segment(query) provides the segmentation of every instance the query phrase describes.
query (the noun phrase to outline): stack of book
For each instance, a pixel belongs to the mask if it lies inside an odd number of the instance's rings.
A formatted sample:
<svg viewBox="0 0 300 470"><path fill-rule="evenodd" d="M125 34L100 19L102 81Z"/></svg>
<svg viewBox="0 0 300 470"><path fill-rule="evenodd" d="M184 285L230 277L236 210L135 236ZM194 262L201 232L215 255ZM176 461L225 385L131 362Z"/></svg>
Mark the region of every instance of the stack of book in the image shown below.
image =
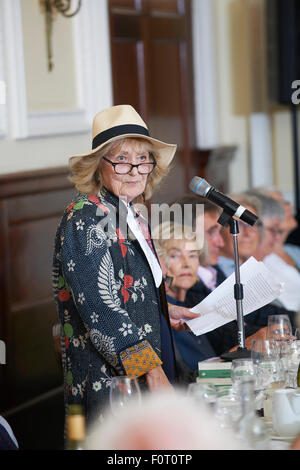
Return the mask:
<svg viewBox="0 0 300 470"><path fill-rule="evenodd" d="M197 382L199 383L203 382L210 383L216 387L224 386L228 386L228 387L232 386L231 373L231 362L215 362L204 361L198 363L198 373Z"/></svg>

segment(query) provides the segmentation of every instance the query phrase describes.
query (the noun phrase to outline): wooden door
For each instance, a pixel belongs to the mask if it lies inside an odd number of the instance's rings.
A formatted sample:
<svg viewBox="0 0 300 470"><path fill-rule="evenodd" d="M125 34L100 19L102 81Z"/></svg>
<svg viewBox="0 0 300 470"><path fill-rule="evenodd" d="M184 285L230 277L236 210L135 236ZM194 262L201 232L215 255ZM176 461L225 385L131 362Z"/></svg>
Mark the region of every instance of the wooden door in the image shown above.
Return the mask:
<svg viewBox="0 0 300 470"><path fill-rule="evenodd" d="M190 14L190 0L109 0L114 104L132 104L146 122L153 137L178 145L178 150L169 175L165 183L153 197L153 201L169 202L185 192L193 175L194 131L192 60Z"/></svg>

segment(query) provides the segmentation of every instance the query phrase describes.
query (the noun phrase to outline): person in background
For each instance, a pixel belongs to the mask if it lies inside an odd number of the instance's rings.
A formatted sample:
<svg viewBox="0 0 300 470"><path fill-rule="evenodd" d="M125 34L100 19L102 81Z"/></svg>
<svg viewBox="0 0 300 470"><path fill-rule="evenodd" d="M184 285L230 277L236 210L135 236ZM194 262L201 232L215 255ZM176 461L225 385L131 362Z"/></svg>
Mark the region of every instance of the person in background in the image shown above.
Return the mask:
<svg viewBox="0 0 300 470"><path fill-rule="evenodd" d="M206 199L192 194L186 194L175 202L181 206L182 210L191 210L189 206L185 208L185 205L192 205L192 217L191 224L192 228L197 234L204 230L204 236L207 249L201 260L201 264L198 269L198 281L187 291L185 303L187 307L191 308L208 296L212 291L226 279L226 274L220 269L219 264L220 249L224 248L224 241L221 235L222 226L218 222L221 212L219 207ZM235 347L237 342L238 332L237 321L235 320L226 324L221 327L207 333L206 335L217 356ZM245 325L245 336L248 345L251 338L255 334L265 336L265 329L260 325L256 325L251 323ZM204 220L202 213L198 216L197 207L198 203L203 206Z"/></svg>
<svg viewBox="0 0 300 470"><path fill-rule="evenodd" d="M191 224L192 230L199 235L204 229L204 237L206 248L206 257L202 256L202 261L198 268L198 277L201 281L203 286L203 293L205 296L218 285L225 280L226 277L223 272L219 269L218 264L220 249L224 246L224 242L220 232L222 227L218 222L220 214L220 208L206 199L192 194L187 194L173 203L174 204L179 204L184 215L185 205L190 211L190 205L192 209L192 217ZM196 209L197 205L203 205L203 214L198 215Z"/></svg>
<svg viewBox="0 0 300 470"><path fill-rule="evenodd" d="M7 421L4 417L0 415L0 450L19 450L19 445L17 440L11 428L11 427Z"/></svg>
<svg viewBox="0 0 300 470"><path fill-rule="evenodd" d="M278 271L279 263L285 262L274 253L280 242L284 232L285 214L283 206L278 199L262 194L260 190L249 190L243 193L250 197L254 197L259 200L260 204L259 219L262 223L262 234L258 246L253 255L258 261L263 261L266 266L281 280L282 273L275 274L276 270ZM269 315L284 314L288 315L294 329L296 326L296 314L294 309L284 306L278 297L271 303L254 312L247 316L247 322L260 326L266 326L267 324ZM275 268L273 271L272 264L275 261ZM290 265L287 269L293 269Z"/></svg>
<svg viewBox="0 0 300 470"><path fill-rule="evenodd" d="M166 288L168 302L177 305L191 307L203 300L203 292L201 289L201 282L197 276L199 264L207 251L205 244L203 249L199 251L199 244L195 232L190 231L190 229L179 224L164 222L153 231L153 238L159 254L162 259L162 264L166 266L166 273L172 280L171 285ZM191 331L180 332L172 331L176 346L183 361L188 368L193 371L197 371L198 367L198 362L209 359L217 359L221 354L226 352L230 349L236 349L237 337L236 321L226 324L206 334L197 336ZM251 344L252 340L258 338L257 334L261 337L265 337L265 332L258 332L259 328L251 328L251 338L247 329L247 344ZM191 305L187 299L187 293L193 288L193 305ZM183 233L181 239L178 234Z"/></svg>
<svg viewBox="0 0 300 470"><path fill-rule="evenodd" d="M239 233L237 238L238 240L239 260L240 264L244 263L249 258L254 255L257 251L262 238L262 225L260 219L253 227L240 220L238 221ZM220 255L218 261L219 268L228 276L234 272L234 263L233 240L230 232L230 228L228 227L222 227L221 234L225 245L220 250ZM260 203L258 199L253 196L249 196L244 194L236 194L229 197L246 208L248 210L258 216L260 212Z"/></svg>
<svg viewBox="0 0 300 470"><path fill-rule="evenodd" d="M300 247L294 244L288 243L287 244L287 240L290 234L297 228L298 224L296 218L294 217L292 204L284 199L282 193L278 189L272 188L256 188L250 192L254 194L262 194L272 198L278 201L281 205L283 209L284 213L284 217L280 224L280 233L275 247L273 252L277 255L288 264L300 270Z"/></svg>
<svg viewBox="0 0 300 470"><path fill-rule="evenodd" d="M170 305L175 305L185 307L185 301L187 292L194 284L199 282L197 274L199 263L199 258L204 250L204 248L200 249L200 245L195 233L188 227L172 222L164 222L156 227L153 231L152 235L159 258L161 266L165 267L165 277L171 279L171 283L166 283L166 287L167 300ZM179 365L183 363L192 372L198 370L198 362L210 358L216 357L216 353L205 335L196 336L190 331L173 331L173 336L175 344L177 361ZM191 376L187 375L187 381L191 382ZM185 368L180 367L181 371Z"/></svg>
<svg viewBox="0 0 300 470"><path fill-rule="evenodd" d="M281 225L284 219L284 212L280 203L276 200L270 197L251 190L246 192L247 195L257 198L260 203L259 218L262 223L262 236L256 250L252 255L259 261L263 261L265 257L274 252L282 234L282 230Z"/></svg>
<svg viewBox="0 0 300 470"><path fill-rule="evenodd" d="M300 294L298 290L300 283L300 273L297 268L296 263L285 250L285 242L287 235L295 224L295 220L292 215L291 207L284 203L283 199L278 196L278 192L274 191L273 193L269 192L270 196L266 196L265 194L261 194L261 190L252 190L250 194L255 194L261 200L262 208L269 212L269 206L276 204L281 211L282 215L281 221L279 227L272 228L270 225L265 231L265 237L269 239L274 234L272 240L274 244L262 242L259 255L266 266L278 279L284 283L282 292L280 296L271 303L271 304L287 311L294 329L297 323L295 312L300 311ZM262 222L265 224L264 217ZM267 221L268 225L271 222ZM287 313L283 311L280 313ZM271 244L272 250L270 248Z"/></svg>

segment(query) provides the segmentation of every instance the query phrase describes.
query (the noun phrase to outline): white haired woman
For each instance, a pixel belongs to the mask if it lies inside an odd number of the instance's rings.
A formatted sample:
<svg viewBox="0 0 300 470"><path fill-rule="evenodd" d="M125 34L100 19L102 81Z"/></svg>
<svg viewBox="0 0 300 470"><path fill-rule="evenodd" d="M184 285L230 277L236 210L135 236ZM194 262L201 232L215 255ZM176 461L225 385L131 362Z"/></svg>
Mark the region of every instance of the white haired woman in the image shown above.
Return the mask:
<svg viewBox="0 0 300 470"><path fill-rule="evenodd" d="M149 235L148 225L132 203L150 198L155 187L167 173L169 165L176 151L176 145L164 143L150 137L146 125L137 112L129 104L109 108L96 115L93 122L93 148L88 153L70 158L71 178L79 194L66 210L56 233L53 274L55 298L63 332L63 361L66 405L75 403L83 405L88 425L101 415L108 402L110 380L112 376L123 375L142 378L148 389L153 391L160 387L170 387L175 380L174 357L169 315L173 328L182 329L182 322L179 318L195 318L194 314L183 308L174 308L168 313L162 281L162 272Z"/></svg>

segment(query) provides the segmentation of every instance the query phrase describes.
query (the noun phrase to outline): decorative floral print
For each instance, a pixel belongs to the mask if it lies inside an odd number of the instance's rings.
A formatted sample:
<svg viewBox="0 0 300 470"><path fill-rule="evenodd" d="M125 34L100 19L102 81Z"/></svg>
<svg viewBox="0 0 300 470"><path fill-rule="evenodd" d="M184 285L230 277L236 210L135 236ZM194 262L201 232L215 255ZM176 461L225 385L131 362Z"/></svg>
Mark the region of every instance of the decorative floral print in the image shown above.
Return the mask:
<svg viewBox="0 0 300 470"><path fill-rule="evenodd" d="M77 230L83 230L85 223L80 219L77 223L76 221Z"/></svg>
<svg viewBox="0 0 300 470"><path fill-rule="evenodd" d="M73 260L71 259L69 263L67 264L68 268L69 271L73 271L74 273L74 270L75 264Z"/></svg>
<svg viewBox="0 0 300 470"><path fill-rule="evenodd" d="M93 406L101 407L107 404L107 387L109 387L112 375L124 375L128 369L121 354L134 345L135 356L130 354L130 359L139 362L140 340L146 352L148 345L153 347L153 354L160 354L160 323L159 312L154 302L157 294L145 261L141 256L134 243L125 238L121 230L113 225L115 236L108 239L100 223L112 210L117 211L118 203L110 197L106 199L100 199L95 196L84 197L79 196L76 201L69 205L58 229L54 256L53 283L59 316L62 324L62 336L64 376L67 403L78 403L82 401L87 408L87 416L91 416ZM151 366L140 363L139 368L143 374L143 368Z"/></svg>
<svg viewBox="0 0 300 470"><path fill-rule="evenodd" d="M128 336L126 335L131 334L133 333L131 328L132 326L132 324L129 324L123 323L121 328L119 328L119 331L123 333L123 336Z"/></svg>

